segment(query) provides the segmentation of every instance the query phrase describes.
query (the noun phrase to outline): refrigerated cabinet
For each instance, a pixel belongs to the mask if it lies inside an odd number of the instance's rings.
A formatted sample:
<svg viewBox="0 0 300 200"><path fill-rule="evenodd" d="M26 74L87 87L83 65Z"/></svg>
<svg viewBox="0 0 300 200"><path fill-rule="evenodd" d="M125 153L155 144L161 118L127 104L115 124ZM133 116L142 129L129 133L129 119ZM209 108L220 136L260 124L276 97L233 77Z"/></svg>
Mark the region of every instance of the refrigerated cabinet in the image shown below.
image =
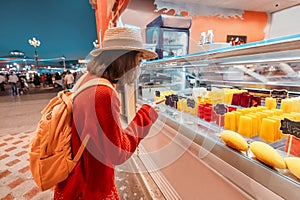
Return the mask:
<svg viewBox="0 0 300 200"><path fill-rule="evenodd" d="M167 199L213 199L217 198L236 199L298 199L300 192L300 180L286 170L274 169L256 160L251 153L240 153L226 146L219 137L221 131L225 129L214 122L208 122L170 106L164 104L160 105L159 118L152 129L149 136L142 142L139 148L139 157L144 163L147 169ZM261 96L262 99L268 95L272 89L286 89L290 96L299 96L300 92L300 35L291 36L262 41L238 46L230 47L178 57L145 62L141 65L142 75L147 74L146 82L140 79L137 85L137 98L139 103L153 101L155 91L175 91L178 95L188 98L192 93L194 87L206 87L209 91L218 88L238 88L247 90ZM287 142L283 139L269 144L273 147L285 158L286 154L284 147ZM257 138L246 138L248 143L261 139Z"/></svg>
<svg viewBox="0 0 300 200"><path fill-rule="evenodd" d="M190 17L177 16L173 16L161 14L163 15L160 15L146 26L146 41L147 45L145 46L153 50L158 54L158 58L162 58L178 56L182 56L188 54L189 44L189 38L190 34L189 30L191 26L192 21Z"/></svg>

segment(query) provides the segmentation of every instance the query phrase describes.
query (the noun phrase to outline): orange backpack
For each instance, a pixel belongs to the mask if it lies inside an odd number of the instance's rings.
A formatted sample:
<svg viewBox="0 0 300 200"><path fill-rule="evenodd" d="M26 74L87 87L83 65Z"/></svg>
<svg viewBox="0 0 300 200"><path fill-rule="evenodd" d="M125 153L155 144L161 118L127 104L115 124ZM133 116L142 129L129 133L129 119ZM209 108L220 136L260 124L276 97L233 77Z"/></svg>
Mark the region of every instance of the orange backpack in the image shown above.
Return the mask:
<svg viewBox="0 0 300 200"><path fill-rule="evenodd" d="M72 108L73 98L83 90L94 85L105 85L115 90L109 81L102 78L92 79L79 87L80 83L86 75L83 75L73 88L76 91L62 91L58 92L57 96L50 100L48 104L41 112L42 116L38 124L35 135L31 142L29 150L30 164L30 168L34 179L38 187L43 191L49 189L58 183L66 179L71 171L74 169L82 154L89 139L90 135L88 135L84 138L78 151L74 158L72 158L71 141L72 119Z"/></svg>

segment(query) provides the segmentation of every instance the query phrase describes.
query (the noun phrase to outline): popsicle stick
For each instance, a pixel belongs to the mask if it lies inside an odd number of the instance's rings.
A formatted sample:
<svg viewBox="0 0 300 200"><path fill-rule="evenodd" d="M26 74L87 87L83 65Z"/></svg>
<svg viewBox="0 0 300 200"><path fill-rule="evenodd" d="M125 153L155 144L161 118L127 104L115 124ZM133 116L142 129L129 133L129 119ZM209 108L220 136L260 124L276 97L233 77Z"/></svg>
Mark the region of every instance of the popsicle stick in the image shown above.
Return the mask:
<svg viewBox="0 0 300 200"><path fill-rule="evenodd" d="M288 148L287 155L287 157L289 157L290 151L291 148L293 135L290 135Z"/></svg>
<svg viewBox="0 0 300 200"><path fill-rule="evenodd" d="M155 104L159 104L165 101L167 99L165 98L152 102Z"/></svg>

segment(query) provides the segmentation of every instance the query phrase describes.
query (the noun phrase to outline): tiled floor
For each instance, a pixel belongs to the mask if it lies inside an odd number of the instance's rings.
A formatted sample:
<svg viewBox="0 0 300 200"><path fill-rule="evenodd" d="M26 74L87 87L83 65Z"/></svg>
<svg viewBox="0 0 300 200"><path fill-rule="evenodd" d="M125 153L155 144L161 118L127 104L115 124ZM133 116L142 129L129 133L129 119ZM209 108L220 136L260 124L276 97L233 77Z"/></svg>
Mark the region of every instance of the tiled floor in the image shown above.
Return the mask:
<svg viewBox="0 0 300 200"><path fill-rule="evenodd" d="M42 93L40 94L32 94L17 96L0 96L0 181L0 200L8 200L12 199L21 200L45 200L52 199L53 195L53 190L49 190L44 192L39 191L32 178L29 166L29 157L28 153L29 143L33 136L36 125L40 117L40 111L48 102L50 98L56 95L56 93ZM131 174L127 168L135 168L138 159L136 155L134 155L133 160L129 160L122 165L116 168L116 182L121 199L139 200L156 199L165 199L147 172L146 173L132 173L137 170L133 170ZM139 168L144 167L139 164ZM144 183L146 179L147 184Z"/></svg>
<svg viewBox="0 0 300 200"><path fill-rule="evenodd" d="M0 137L0 150L1 154L0 159L0 164L1 168L0 173L0 199L6 200L11 199L47 199L51 199L53 191L51 190L43 192L40 192L36 186L32 178L29 166L29 156L28 154L29 142L32 137L33 133L31 132L20 132L22 133L11 134Z"/></svg>

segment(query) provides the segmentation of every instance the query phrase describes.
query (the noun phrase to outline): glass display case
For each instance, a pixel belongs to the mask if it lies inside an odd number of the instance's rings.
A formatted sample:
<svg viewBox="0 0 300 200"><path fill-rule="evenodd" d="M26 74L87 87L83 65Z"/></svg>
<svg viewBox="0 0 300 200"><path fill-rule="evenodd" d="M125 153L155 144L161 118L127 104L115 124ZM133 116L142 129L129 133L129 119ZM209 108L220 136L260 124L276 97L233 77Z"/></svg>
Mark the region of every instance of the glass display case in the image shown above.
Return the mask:
<svg viewBox="0 0 300 200"><path fill-rule="evenodd" d="M152 145L163 146L174 142L174 151L185 151L190 152L180 154L181 158L192 155L202 162L224 179L237 187L239 192L247 199L252 198L297 199L300 191L300 179L287 169L281 169L273 168L257 160L251 151L241 152L236 151L225 145L220 138L220 133L228 128L226 124L226 114L217 115L215 111L216 105L225 105L227 114L233 110L251 109L266 108L267 104L267 98L275 98L276 104L272 111L283 110L284 117L276 121L282 124L282 119L289 118L289 114L296 114L293 120L297 123L300 112L300 105L298 100L300 95L300 35L290 36L241 45L192 54L174 58L167 58L142 63L142 72L137 85L137 98L139 103L155 101L160 98L165 98L165 102L160 105L159 117L160 125L169 129L158 128L159 134L142 143L140 158L148 165L163 166L166 158L163 158L164 152L154 156ZM168 182L169 186L177 196L186 199L198 193L190 189L179 189L176 177L180 174L179 165L179 157L168 164L167 171L163 167L159 168L162 175L166 180L160 181L155 174L158 185L165 189L164 182ZM289 136L281 131L281 137L270 141L258 134L243 135L248 144L257 141L261 141L271 146L283 157L296 157L300 154L291 154L287 149ZM251 95L252 102L246 106L233 103L237 93L232 93L227 91L239 91L243 94ZM210 117L205 118L206 114L201 117L201 106L205 104L212 104L210 111ZM293 110L286 113L283 103L295 98ZM199 169L194 169L190 164L189 168L195 179L203 177ZM166 135L171 140L165 144L161 142L168 139L161 135ZM193 180L194 184L202 185L201 180ZM181 178L182 184L190 184ZM173 153L169 152L168 158L172 157ZM281 124L276 124L278 130ZM172 128L173 134L168 134ZM182 172L188 174L182 167ZM176 169L171 175L172 168ZM233 131L240 132L237 128ZM236 195L233 191L230 195ZM271 132L270 128L265 129ZM201 155L205 151L205 156ZM150 166L148 170L153 170Z"/></svg>

